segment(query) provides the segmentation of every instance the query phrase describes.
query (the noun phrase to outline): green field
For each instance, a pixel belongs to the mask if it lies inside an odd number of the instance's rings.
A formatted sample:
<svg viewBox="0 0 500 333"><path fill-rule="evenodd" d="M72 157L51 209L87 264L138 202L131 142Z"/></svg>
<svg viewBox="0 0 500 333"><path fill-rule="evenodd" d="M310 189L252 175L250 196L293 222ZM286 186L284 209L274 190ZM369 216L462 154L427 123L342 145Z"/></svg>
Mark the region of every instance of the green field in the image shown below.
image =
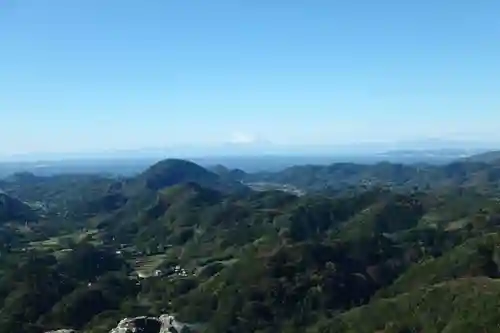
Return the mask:
<svg viewBox="0 0 500 333"><path fill-rule="evenodd" d="M89 242L94 245L100 245L101 242L96 236L98 232L96 229L91 229L89 230L81 231L55 237L52 237L42 241L29 242L29 247L33 249L48 250L52 250L56 251L61 250L68 248L70 244L75 243L79 243L86 239Z"/></svg>

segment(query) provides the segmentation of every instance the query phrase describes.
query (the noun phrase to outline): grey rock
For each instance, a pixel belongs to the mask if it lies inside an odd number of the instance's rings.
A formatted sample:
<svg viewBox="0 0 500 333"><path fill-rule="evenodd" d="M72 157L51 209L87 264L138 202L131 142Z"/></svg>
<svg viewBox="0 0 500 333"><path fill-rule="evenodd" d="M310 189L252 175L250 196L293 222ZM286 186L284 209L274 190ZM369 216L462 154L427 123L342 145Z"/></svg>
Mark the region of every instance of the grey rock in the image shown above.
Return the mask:
<svg viewBox="0 0 500 333"><path fill-rule="evenodd" d="M191 329L186 325L175 320L174 316L164 314L157 318L155 317L146 317L146 316L131 318L125 318L118 323L117 327L111 330L110 333L170 333L191 332Z"/></svg>

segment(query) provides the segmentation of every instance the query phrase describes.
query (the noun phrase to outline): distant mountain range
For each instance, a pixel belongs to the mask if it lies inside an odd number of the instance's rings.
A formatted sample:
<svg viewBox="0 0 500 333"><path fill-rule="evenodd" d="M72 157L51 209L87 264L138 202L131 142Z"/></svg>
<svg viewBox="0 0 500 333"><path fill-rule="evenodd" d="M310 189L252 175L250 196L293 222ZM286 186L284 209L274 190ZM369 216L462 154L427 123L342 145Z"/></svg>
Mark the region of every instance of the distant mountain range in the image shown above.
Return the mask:
<svg viewBox="0 0 500 333"><path fill-rule="evenodd" d="M469 155L496 149L500 147L500 143L479 141L432 139L392 142L362 141L349 143L327 144L282 144L265 141L258 141L235 143L227 143L208 145L179 145L167 147L155 147L135 149L121 149L85 152L51 153L38 153L20 154L8 156L0 156L0 160L21 162L42 161L73 160L113 160L117 159L126 160L159 160L166 157L177 158L201 158L226 156L231 157L278 156L335 156L345 157L378 155L387 152L404 152L445 151Z"/></svg>
<svg viewBox="0 0 500 333"><path fill-rule="evenodd" d="M324 148L318 148L310 147L310 151L304 148L289 152L281 151L267 153L255 151L252 155L250 148L240 150L238 155L236 151L226 154L201 155L201 151L188 156L189 149L182 153L178 151L163 151L137 152L136 156L132 152L99 156L69 156L58 159L30 159L0 163L0 177L22 171L31 172L38 175L49 175L65 173L96 173L116 175L128 175L137 174L149 166L165 158L184 158L206 167L217 165L223 165L231 169L241 169L248 172L269 171L278 171L292 166L309 164L320 165L348 162L362 164L373 164L383 161L408 164L422 163L433 164L443 164L477 155L489 158L496 153L480 148L451 148L388 150L377 152L366 152L354 149L350 152L337 150L330 153Z"/></svg>

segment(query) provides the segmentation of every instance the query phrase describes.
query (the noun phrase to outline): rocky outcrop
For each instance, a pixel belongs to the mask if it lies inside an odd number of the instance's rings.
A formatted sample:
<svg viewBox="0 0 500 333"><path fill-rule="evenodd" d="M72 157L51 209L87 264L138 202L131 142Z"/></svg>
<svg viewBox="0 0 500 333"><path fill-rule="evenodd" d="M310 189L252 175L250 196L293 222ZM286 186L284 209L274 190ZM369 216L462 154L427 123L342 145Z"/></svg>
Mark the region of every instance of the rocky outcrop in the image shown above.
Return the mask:
<svg viewBox="0 0 500 333"><path fill-rule="evenodd" d="M182 333L194 333L195 331L191 325L186 324L176 321L174 316L168 314L164 314L159 317L150 317L144 316L132 318L125 318L118 323L117 327L111 330L110 333ZM59 330L46 332L44 333L77 333L77 331L70 329L63 329Z"/></svg>
<svg viewBox="0 0 500 333"><path fill-rule="evenodd" d="M115 329L114 329L109 333L131 333L135 332L154 333L163 333L161 329L162 324L157 318L149 317L138 317L134 318L126 318L120 321Z"/></svg>
<svg viewBox="0 0 500 333"><path fill-rule="evenodd" d="M111 330L110 333L169 333L192 332L192 329L188 325L176 321L173 316L166 314L157 318L155 317L146 317L146 316L131 318L125 318L118 323L117 327Z"/></svg>

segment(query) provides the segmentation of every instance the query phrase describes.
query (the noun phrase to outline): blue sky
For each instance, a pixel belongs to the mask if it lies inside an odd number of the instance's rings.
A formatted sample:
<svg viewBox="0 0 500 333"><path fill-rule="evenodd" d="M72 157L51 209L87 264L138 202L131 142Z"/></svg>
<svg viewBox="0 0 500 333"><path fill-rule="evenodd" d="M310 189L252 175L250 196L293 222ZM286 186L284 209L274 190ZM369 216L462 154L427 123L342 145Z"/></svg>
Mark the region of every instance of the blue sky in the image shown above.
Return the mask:
<svg viewBox="0 0 500 333"><path fill-rule="evenodd" d="M201 146L232 142L262 141L285 145L306 144L346 144L358 142L413 140L423 138L462 138L500 142L500 1L494 0L388 1L284 0L46 0L2 0L0 7L0 155L39 152L71 152L170 146L189 144Z"/></svg>

